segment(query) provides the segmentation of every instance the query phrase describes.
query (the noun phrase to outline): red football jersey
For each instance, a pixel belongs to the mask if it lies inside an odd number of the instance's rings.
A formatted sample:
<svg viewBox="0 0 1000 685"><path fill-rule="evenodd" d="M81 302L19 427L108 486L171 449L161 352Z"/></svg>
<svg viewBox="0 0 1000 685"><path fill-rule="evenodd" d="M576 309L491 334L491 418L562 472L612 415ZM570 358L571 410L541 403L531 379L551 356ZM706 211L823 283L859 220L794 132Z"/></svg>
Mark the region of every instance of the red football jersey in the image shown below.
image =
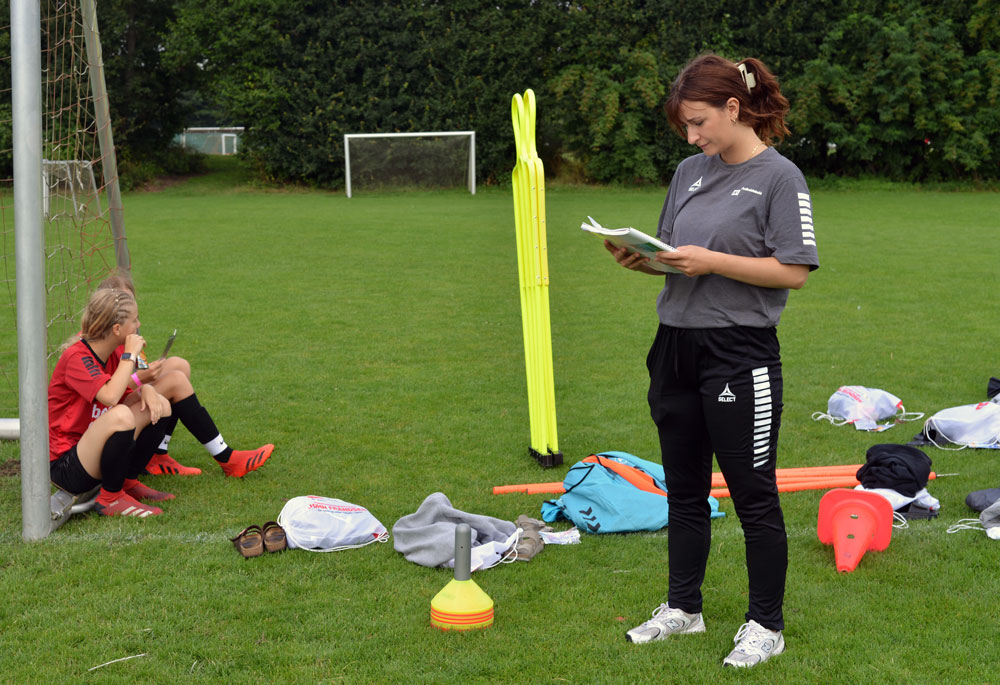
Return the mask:
<svg viewBox="0 0 1000 685"><path fill-rule="evenodd" d="M95 400L97 392L109 381L119 365L122 347L116 349L106 362L102 362L85 342L78 341L65 350L56 364L48 390L48 402L50 461L57 459L63 453L77 444L89 425L109 408Z"/></svg>

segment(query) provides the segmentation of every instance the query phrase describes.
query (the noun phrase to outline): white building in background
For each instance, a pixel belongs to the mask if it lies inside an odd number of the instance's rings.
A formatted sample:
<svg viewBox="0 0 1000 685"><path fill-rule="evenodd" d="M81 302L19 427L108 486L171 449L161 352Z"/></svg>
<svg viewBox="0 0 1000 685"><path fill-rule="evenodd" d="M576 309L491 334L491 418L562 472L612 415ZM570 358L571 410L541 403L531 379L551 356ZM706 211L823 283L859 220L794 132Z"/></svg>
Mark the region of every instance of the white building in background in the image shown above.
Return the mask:
<svg viewBox="0 0 1000 685"><path fill-rule="evenodd" d="M238 152L240 139L245 127L194 127L185 129L182 133L175 137L174 142L186 149L192 149L204 154L215 155L233 155Z"/></svg>

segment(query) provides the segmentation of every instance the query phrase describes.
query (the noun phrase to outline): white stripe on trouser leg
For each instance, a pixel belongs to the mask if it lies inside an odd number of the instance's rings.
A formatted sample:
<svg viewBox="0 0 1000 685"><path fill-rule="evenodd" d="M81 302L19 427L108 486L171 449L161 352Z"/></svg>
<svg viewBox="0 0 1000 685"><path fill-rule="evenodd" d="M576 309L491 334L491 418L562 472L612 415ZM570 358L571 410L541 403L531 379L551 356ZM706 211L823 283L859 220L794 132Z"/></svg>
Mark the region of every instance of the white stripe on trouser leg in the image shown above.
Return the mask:
<svg viewBox="0 0 1000 685"><path fill-rule="evenodd" d="M752 370L754 397L754 432L753 453L754 457L753 468L761 468L767 464L770 450L770 440L772 424L772 410L770 381L767 366Z"/></svg>

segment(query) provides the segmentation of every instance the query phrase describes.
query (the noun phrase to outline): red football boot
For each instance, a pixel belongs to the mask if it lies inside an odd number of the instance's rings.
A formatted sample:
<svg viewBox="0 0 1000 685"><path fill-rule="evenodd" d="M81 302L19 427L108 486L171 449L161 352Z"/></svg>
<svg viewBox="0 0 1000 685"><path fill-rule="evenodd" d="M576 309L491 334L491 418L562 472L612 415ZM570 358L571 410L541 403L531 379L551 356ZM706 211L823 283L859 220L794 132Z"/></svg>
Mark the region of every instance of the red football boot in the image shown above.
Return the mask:
<svg viewBox="0 0 1000 685"><path fill-rule="evenodd" d="M147 486L137 480L130 479L126 479L124 483L123 490L126 494L138 500L152 501L156 502L174 499L175 495L165 492L158 491Z"/></svg>
<svg viewBox="0 0 1000 685"><path fill-rule="evenodd" d="M142 518L163 514L162 510L156 507L143 504L126 493L122 491L115 493L109 493L102 489L100 494L95 501L94 508L101 516L133 516Z"/></svg>
<svg viewBox="0 0 1000 685"><path fill-rule="evenodd" d="M233 450L229 458L226 462L220 462L220 465L226 475L233 477L242 477L248 473L257 469L265 463L271 455L274 448L274 444L267 444L255 450L249 451L241 451Z"/></svg>
<svg viewBox="0 0 1000 685"><path fill-rule="evenodd" d="M184 466L175 460L166 453L162 454L154 454L150 461L146 466L145 473L149 475L200 475L202 472L200 468Z"/></svg>

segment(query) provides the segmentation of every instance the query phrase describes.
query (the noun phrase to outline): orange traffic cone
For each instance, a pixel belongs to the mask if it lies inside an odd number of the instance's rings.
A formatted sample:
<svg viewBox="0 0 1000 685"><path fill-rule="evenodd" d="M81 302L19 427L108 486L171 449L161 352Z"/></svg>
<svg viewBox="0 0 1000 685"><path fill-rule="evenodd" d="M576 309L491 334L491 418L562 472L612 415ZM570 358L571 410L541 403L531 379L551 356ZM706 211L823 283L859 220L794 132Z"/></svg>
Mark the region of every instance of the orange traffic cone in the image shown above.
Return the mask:
<svg viewBox="0 0 1000 685"><path fill-rule="evenodd" d="M892 532L893 510L889 501L880 494L849 489L835 489L826 493L820 501L817 531L821 543L834 546L837 572L853 572L867 550L881 551L888 547Z"/></svg>

